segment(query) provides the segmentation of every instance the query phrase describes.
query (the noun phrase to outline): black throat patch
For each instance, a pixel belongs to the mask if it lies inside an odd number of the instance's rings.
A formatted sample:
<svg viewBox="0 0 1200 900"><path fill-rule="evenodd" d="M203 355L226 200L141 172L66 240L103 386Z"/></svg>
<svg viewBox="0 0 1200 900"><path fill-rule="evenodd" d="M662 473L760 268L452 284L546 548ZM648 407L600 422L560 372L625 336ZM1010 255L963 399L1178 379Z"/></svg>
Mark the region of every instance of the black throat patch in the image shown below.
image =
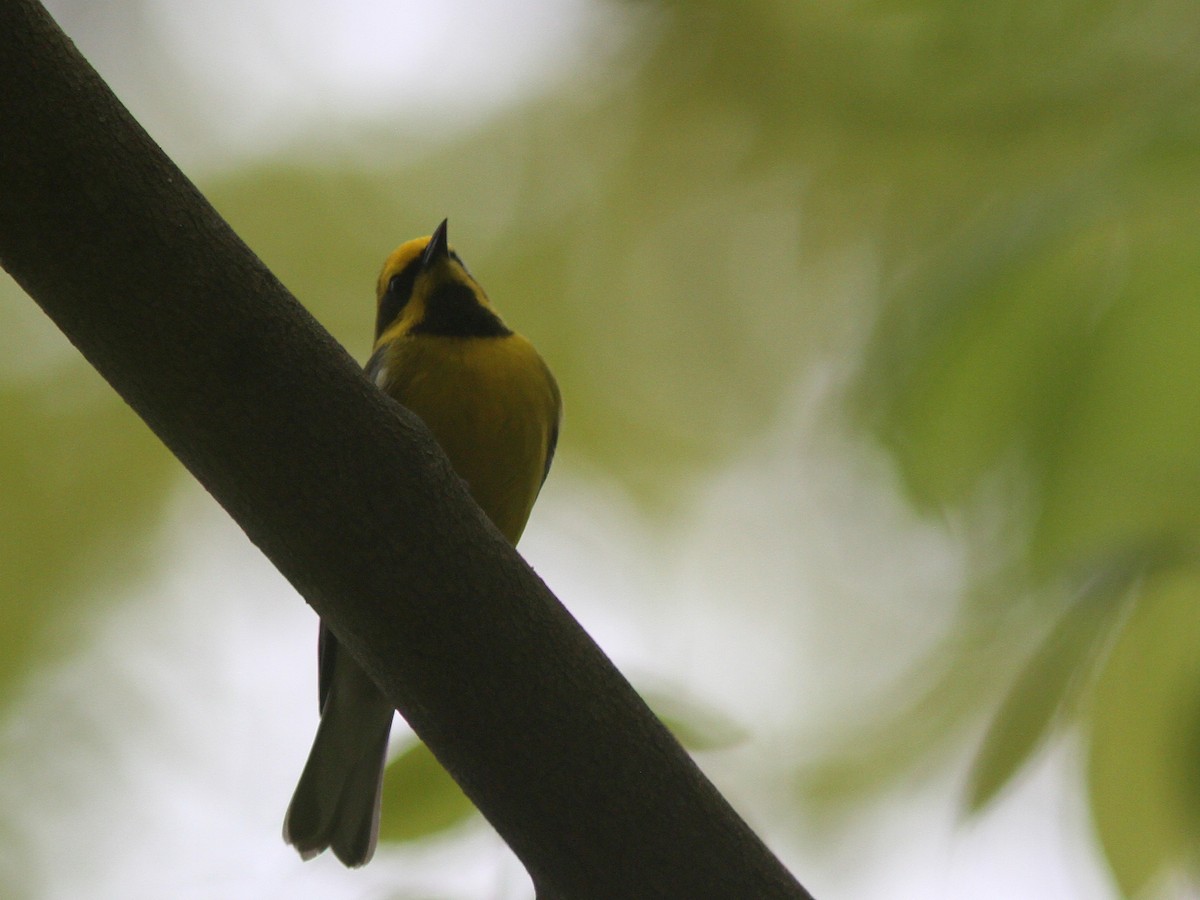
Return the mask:
<svg viewBox="0 0 1200 900"><path fill-rule="evenodd" d="M467 285L460 282L448 282L437 286L427 299L422 319L412 327L410 333L455 337L504 337L512 334L499 317L480 303L474 291Z"/></svg>

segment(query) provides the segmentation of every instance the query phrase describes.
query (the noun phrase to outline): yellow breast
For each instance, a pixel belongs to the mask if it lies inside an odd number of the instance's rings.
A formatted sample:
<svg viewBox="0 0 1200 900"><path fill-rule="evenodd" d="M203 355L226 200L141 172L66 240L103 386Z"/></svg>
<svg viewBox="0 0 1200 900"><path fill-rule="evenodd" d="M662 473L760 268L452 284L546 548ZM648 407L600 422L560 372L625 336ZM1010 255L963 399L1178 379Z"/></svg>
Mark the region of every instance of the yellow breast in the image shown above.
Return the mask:
<svg viewBox="0 0 1200 900"><path fill-rule="evenodd" d="M519 539L541 486L558 427L561 408L559 392L550 371L530 343L518 334L494 338L463 338L428 335L405 336L394 339L375 374L379 386L426 423L477 502L501 532L514 544Z"/></svg>

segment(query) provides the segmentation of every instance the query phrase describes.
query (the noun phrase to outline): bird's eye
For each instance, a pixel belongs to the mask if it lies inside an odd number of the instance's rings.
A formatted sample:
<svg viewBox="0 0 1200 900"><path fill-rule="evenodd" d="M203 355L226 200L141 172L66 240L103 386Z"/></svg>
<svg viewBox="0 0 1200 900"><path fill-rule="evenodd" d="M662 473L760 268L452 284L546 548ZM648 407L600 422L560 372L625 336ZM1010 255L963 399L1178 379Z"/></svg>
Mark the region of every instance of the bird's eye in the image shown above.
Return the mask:
<svg viewBox="0 0 1200 900"><path fill-rule="evenodd" d="M413 279L411 275L403 272L391 277L384 295L381 311L386 310L388 314L387 318L389 322L399 316L411 297L413 286Z"/></svg>
<svg viewBox="0 0 1200 900"><path fill-rule="evenodd" d="M377 312L376 337L380 336L401 314L412 295L416 274L416 267L410 266L390 278L380 300Z"/></svg>

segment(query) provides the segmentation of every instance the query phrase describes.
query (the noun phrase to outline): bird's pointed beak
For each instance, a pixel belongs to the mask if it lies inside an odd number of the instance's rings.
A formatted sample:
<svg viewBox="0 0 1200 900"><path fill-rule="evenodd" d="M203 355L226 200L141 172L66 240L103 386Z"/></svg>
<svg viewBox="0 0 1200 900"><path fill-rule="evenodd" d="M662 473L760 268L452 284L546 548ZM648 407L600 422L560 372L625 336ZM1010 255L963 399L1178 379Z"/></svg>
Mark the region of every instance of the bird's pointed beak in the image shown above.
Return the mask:
<svg viewBox="0 0 1200 900"><path fill-rule="evenodd" d="M444 219L433 233L423 253L421 264L422 268L428 268L437 261L448 258L449 254L447 235L448 219Z"/></svg>

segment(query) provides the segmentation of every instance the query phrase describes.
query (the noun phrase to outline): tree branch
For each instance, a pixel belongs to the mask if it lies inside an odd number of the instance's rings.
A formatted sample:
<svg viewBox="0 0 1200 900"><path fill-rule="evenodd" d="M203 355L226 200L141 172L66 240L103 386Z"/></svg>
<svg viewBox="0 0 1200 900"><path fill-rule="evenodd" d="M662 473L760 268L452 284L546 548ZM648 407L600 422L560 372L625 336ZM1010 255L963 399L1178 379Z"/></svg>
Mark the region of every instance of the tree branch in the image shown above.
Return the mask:
<svg viewBox="0 0 1200 900"><path fill-rule="evenodd" d="M421 423L369 385L349 356L281 286L143 131L35 1L7 0L0 4L0 262L224 507L337 634L527 866L543 898L791 898L808 896L723 799L597 647L480 512Z"/></svg>

